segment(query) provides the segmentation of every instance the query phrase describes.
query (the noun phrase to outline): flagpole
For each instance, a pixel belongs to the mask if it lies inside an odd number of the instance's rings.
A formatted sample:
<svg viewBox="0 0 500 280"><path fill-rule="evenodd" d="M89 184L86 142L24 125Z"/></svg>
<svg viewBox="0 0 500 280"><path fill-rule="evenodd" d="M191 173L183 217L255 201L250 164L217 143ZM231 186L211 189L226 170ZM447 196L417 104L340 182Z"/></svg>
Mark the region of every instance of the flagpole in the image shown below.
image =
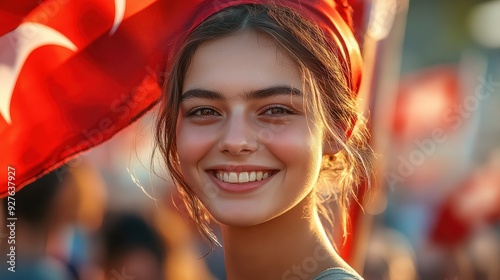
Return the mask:
<svg viewBox="0 0 500 280"><path fill-rule="evenodd" d="M374 216L384 211L387 202L385 184L383 175L386 168L385 155L387 155L391 146L391 112L394 110L399 79L403 44L408 10L409 0L375 0L370 15L370 20L364 37L363 48L363 58L364 62L363 79L359 95L359 109L369 120L368 126L371 133L371 146L377 154L381 156L381 160L374 160L374 171L375 177L371 183L371 189L366 193L367 181L358 189L359 204L354 201L351 205L352 237L351 251L347 259L358 272L363 273L369 239L371 234Z"/></svg>

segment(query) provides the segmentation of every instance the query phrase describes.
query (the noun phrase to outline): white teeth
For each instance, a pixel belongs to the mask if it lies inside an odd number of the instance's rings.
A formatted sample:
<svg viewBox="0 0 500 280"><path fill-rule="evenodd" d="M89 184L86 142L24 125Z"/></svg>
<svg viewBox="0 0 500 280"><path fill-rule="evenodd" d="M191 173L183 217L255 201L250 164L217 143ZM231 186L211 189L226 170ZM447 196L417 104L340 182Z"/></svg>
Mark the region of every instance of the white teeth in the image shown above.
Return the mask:
<svg viewBox="0 0 500 280"><path fill-rule="evenodd" d="M229 177L228 181L226 182L233 183L238 183L238 177L236 173L234 172L230 172L228 177Z"/></svg>
<svg viewBox="0 0 500 280"><path fill-rule="evenodd" d="M250 174L249 179L249 181L255 181L256 179L256 172L252 171Z"/></svg>
<svg viewBox="0 0 500 280"><path fill-rule="evenodd" d="M249 182L249 176L248 172L242 172L239 174L238 181L240 183L244 183Z"/></svg>
<svg viewBox="0 0 500 280"><path fill-rule="evenodd" d="M233 183L244 183L258 181L268 178L270 176L270 172L259 171L243 172L232 172L216 171L215 173L215 177L219 180L224 182Z"/></svg>

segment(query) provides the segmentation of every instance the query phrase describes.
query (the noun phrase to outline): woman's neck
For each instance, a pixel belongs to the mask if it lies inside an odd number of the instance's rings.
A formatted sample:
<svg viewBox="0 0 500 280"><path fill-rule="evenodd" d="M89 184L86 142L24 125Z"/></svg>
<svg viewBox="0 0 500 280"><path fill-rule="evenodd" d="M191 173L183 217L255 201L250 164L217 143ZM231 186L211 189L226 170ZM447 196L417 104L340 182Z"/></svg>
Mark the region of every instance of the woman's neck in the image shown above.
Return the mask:
<svg viewBox="0 0 500 280"><path fill-rule="evenodd" d="M330 267L346 267L345 263L336 253L325 234L310 195L296 206L285 213L265 223L249 227L237 227L222 225L222 229L227 276L228 280L265 279L309 279Z"/></svg>

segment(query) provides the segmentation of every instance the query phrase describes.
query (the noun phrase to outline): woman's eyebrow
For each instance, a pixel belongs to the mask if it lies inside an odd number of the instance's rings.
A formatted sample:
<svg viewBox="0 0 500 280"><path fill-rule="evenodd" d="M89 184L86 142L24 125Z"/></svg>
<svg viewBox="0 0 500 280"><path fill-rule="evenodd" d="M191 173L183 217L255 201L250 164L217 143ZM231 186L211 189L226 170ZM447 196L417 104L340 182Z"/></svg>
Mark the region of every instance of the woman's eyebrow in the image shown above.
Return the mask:
<svg viewBox="0 0 500 280"><path fill-rule="evenodd" d="M273 86L266 88L244 93L244 100L261 99L268 98L273 96L282 95L303 96L302 91L294 87L288 86L278 85L280 86ZM181 98L181 102L190 99L197 98L213 100L224 100L226 99L221 93L214 91L202 89L190 89L182 94Z"/></svg>
<svg viewBox="0 0 500 280"><path fill-rule="evenodd" d="M181 102L186 100L189 99L198 98L214 100L223 100L225 99L223 95L218 92L208 90L200 89L191 89L182 94L181 98Z"/></svg>
<svg viewBox="0 0 500 280"><path fill-rule="evenodd" d="M290 86L278 85L280 86L274 86L249 92L244 94L244 98L248 100L253 99L261 99L279 95L286 95L299 96L299 97L303 95L301 90L295 88Z"/></svg>

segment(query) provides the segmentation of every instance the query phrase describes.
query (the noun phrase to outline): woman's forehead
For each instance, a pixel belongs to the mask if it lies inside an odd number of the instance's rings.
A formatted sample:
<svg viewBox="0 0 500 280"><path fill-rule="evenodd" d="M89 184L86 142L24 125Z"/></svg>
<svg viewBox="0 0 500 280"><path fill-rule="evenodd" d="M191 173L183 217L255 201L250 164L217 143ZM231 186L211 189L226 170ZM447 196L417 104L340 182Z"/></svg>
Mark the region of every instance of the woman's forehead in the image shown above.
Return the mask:
<svg viewBox="0 0 500 280"><path fill-rule="evenodd" d="M283 51L277 45L269 36L250 31L244 31L233 35L213 40L203 44L197 49L192 59L185 76L182 92L196 88L201 88L221 92L233 92L237 89L246 92L275 85L285 85L296 88L302 88L302 77L296 63Z"/></svg>

